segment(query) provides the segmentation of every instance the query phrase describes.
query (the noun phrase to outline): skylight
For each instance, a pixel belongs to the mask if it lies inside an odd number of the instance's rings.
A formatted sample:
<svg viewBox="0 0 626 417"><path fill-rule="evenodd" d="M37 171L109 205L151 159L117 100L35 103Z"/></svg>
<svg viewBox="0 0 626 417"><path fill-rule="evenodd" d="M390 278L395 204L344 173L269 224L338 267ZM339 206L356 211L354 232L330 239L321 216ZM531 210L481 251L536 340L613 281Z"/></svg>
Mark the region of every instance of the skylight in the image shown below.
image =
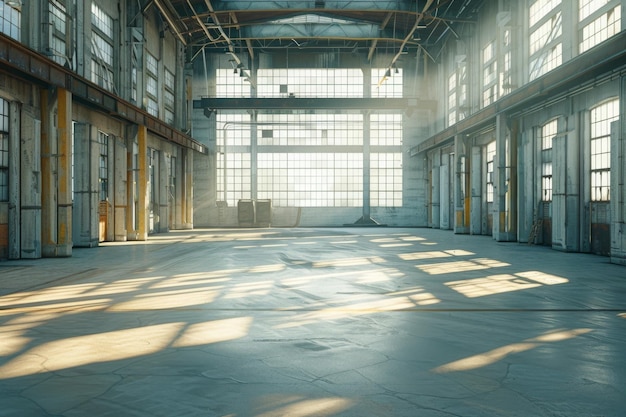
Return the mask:
<svg viewBox="0 0 626 417"><path fill-rule="evenodd" d="M267 22L273 24L305 24L309 23L322 24L339 24L343 25L356 24L357 22L341 19L332 18L324 16L313 14L302 14L304 15L295 16L290 18L280 19Z"/></svg>

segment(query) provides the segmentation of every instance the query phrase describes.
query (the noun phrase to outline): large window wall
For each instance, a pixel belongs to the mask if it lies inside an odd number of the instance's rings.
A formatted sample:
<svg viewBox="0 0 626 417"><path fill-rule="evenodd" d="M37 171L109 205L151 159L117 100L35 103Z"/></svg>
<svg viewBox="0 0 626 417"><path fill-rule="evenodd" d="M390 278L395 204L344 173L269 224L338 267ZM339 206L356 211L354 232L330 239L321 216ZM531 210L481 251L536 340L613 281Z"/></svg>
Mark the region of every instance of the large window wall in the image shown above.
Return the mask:
<svg viewBox="0 0 626 417"><path fill-rule="evenodd" d="M254 120L248 112L218 112L216 134L217 149L217 199L226 201L229 206L236 205L239 199L270 199L275 207L359 207L363 205L365 178L370 180L370 206L391 207L402 207L402 113L386 111L324 110L275 110L255 113ZM258 97L301 97L359 98L368 95L372 97L402 97L402 70L387 73L382 69L372 69L370 78L364 77L362 70L357 68L337 69L259 69L256 76ZM250 93L249 84L235 68L216 70L216 91L220 97L240 97ZM370 169L364 173L366 157ZM385 78L379 86L379 76ZM371 147L366 149L366 137Z"/></svg>

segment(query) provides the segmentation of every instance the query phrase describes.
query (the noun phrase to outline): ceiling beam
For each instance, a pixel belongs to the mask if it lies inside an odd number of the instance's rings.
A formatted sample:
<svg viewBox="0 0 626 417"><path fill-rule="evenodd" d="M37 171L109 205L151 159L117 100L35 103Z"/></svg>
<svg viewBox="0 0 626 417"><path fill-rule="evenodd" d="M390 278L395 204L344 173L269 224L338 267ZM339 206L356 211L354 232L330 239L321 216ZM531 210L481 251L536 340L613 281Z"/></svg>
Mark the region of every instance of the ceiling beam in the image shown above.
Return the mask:
<svg viewBox="0 0 626 417"><path fill-rule="evenodd" d="M249 38L245 38L245 42L248 50L248 52L251 58L254 59L254 51L252 43L250 39ZM235 28L241 32L241 26L240 26L235 12L229 12L229 15L231 19L235 24Z"/></svg>
<svg viewBox="0 0 626 417"><path fill-rule="evenodd" d="M163 5L160 0L154 0L154 3L157 7L168 23L174 32L175 34L183 44L183 45L187 46L187 43L182 34L174 23L172 17L168 11L166 11L164 6Z"/></svg>
<svg viewBox="0 0 626 417"><path fill-rule="evenodd" d="M408 42L412 39L414 32L418 29L419 25L423 18L425 13L430 7L435 0L428 0L420 14L418 14L417 18L413 27L407 34L404 39L397 53L395 54L387 68L385 74L388 72L391 72L396 62L402 54L404 48ZM384 82L387 77L384 74L379 81L378 86L380 86Z"/></svg>
<svg viewBox="0 0 626 417"><path fill-rule="evenodd" d="M372 42L368 55L368 61L371 61L375 52L378 41L378 39L376 39ZM392 16L392 12L389 12L386 16L382 23L381 22L380 29L381 31L385 29L386 26L390 20Z"/></svg>
<svg viewBox="0 0 626 417"><path fill-rule="evenodd" d="M425 100L413 98L295 98L211 98L208 97L193 101L193 109L225 110L245 110L300 109L326 109L343 110L347 109L354 110L435 110L438 103L434 100Z"/></svg>

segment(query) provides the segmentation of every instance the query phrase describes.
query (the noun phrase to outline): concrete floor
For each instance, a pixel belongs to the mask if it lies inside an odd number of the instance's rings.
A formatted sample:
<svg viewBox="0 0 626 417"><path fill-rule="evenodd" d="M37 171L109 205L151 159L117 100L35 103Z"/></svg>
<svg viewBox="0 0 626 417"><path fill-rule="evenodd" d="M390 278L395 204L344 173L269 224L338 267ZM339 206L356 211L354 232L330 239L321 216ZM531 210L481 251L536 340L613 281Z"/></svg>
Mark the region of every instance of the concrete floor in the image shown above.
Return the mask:
<svg viewBox="0 0 626 417"><path fill-rule="evenodd" d="M513 243L497 243L488 237L464 236L431 229L350 228L342 229L287 229L197 230L154 236L146 243L106 244L96 249L76 249L72 258L0 262L0 416L165 416L215 416L219 417L318 416L624 416L626 405L626 269L597 256L556 252L546 248Z"/></svg>

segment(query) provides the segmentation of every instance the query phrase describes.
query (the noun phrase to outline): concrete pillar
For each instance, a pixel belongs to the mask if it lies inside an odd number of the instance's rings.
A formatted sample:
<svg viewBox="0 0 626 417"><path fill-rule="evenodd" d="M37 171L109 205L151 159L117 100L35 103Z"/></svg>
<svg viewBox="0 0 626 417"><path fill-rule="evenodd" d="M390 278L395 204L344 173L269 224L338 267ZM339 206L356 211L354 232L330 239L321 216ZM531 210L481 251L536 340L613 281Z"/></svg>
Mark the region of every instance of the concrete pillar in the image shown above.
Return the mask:
<svg viewBox="0 0 626 417"><path fill-rule="evenodd" d="M126 220L127 240L137 240L137 181L138 177L137 164L137 145L136 141L137 131L137 126L128 126L127 139L127 152L126 156L127 160L127 170L126 174L127 182L127 204L128 208L127 213Z"/></svg>
<svg viewBox="0 0 626 417"><path fill-rule="evenodd" d="M523 242L527 242L537 210L537 186L541 186L540 175L536 175L538 169L540 174L541 165L537 167L535 162L537 153L536 137L535 132L537 128L526 131L522 134L518 157L518 170L520 178L518 185L519 206L518 213L518 228L519 240Z"/></svg>
<svg viewBox="0 0 626 417"><path fill-rule="evenodd" d="M189 149L184 149L182 153L184 174L183 176L184 180L182 189L184 193L182 199L184 203L184 208L183 212L184 217L183 228L188 229L192 229L194 224L194 186L193 188L194 180L194 167L195 161L194 152ZM208 156L204 156L205 161L209 159Z"/></svg>
<svg viewBox="0 0 626 417"><path fill-rule="evenodd" d="M113 239L116 241L127 241L127 229L128 197L128 188L133 184L128 182L127 153L128 151L124 141L117 138L114 141L114 155L112 159L114 160L113 177L114 181L113 188L113 201L114 207L113 212L114 219L113 232L114 234Z"/></svg>
<svg viewBox="0 0 626 417"><path fill-rule="evenodd" d="M41 185L46 175L42 175L42 151L40 141L42 134L41 122L31 115L24 112L21 118L21 163L21 172L18 176L20 183L20 216L21 223L17 226L21 229L20 236L20 248L19 257L35 259L41 258L43 254L42 239L42 190Z"/></svg>
<svg viewBox="0 0 626 417"><path fill-rule="evenodd" d="M471 149L471 165L472 169L470 171L470 194L471 198L470 205L470 234L478 235L482 234L482 215L483 199L482 192L483 188L482 173L483 169L482 164L482 148L478 146L473 146Z"/></svg>
<svg viewBox="0 0 626 417"><path fill-rule="evenodd" d="M147 240L148 234L148 209L149 205L148 196L148 176L147 153L147 127L142 125L138 127L137 140L138 147L137 166L138 173L137 196L138 205L137 208L137 230L136 239L142 241Z"/></svg>
<svg viewBox="0 0 626 417"><path fill-rule="evenodd" d="M158 165L161 168L156 172L155 177L158 177L158 181L159 185L158 190L158 196L156 196L159 202L159 206L158 210L160 219L158 232L165 232L169 231L170 196L169 190L170 186L169 182L169 172L171 160L171 154L162 151L158 153L159 162Z"/></svg>
<svg viewBox="0 0 626 417"><path fill-rule="evenodd" d="M626 122L620 120L612 123L611 130L611 172L611 251L611 262L617 264L626 265L626 129L622 126L626 126ZM626 107L624 89L625 82L623 77L622 82L622 96L620 99L621 115Z"/></svg>
<svg viewBox="0 0 626 417"><path fill-rule="evenodd" d="M581 143L579 136L578 115L570 115L567 120L567 135L557 135L553 140L553 193L552 246L554 250L569 251L580 251L581 198L581 180L585 174L581 172L582 167L581 160Z"/></svg>
<svg viewBox="0 0 626 417"><path fill-rule="evenodd" d="M58 87L56 91L42 90L41 97L42 128L41 133L42 209L42 256L47 257L58 257L71 256L72 250L72 234L71 155L72 114L71 107L72 98L70 92Z"/></svg>
<svg viewBox="0 0 626 417"><path fill-rule="evenodd" d="M441 150L437 150L432 153L431 183L431 228L441 228Z"/></svg>
<svg viewBox="0 0 626 417"><path fill-rule="evenodd" d="M99 164L98 157L99 153L97 137L97 131L90 125L83 123L76 123L74 137L74 195L73 226L72 230L74 246L79 247L97 247L99 242L99 216L98 203L99 197L98 170Z"/></svg>
<svg viewBox="0 0 626 417"><path fill-rule="evenodd" d="M515 200L516 195L515 168L512 162L516 160L517 150L513 140L514 132L509 131L505 115L501 114L496 116L496 151L494 171L495 178L494 183L493 228L493 238L497 241L517 241L515 214L517 207Z"/></svg>
<svg viewBox="0 0 626 417"><path fill-rule="evenodd" d="M253 111L251 116L251 120L252 124L250 127L250 155L251 195L251 199L258 199L258 132L259 130L257 125L258 117L258 111Z"/></svg>
<svg viewBox="0 0 626 417"><path fill-rule="evenodd" d="M9 193L7 219L7 246L7 257L10 259L19 259L21 255L21 187L22 181L20 180L21 172L21 137L22 125L21 118L25 117L22 113L19 102L10 102L9 105L10 128L8 140L9 158L8 164L9 170ZM38 132L33 137L38 138L40 133ZM39 162L39 156L33 159Z"/></svg>
<svg viewBox="0 0 626 417"><path fill-rule="evenodd" d="M440 188L440 228L447 230L451 228L450 221L450 174L449 155L445 154L443 158L443 162L440 168L439 176L440 182L439 190Z"/></svg>
<svg viewBox="0 0 626 417"><path fill-rule="evenodd" d="M454 168L456 171L453 185L455 214L454 219L454 232L458 234L465 234L469 232L469 196L467 192L468 188L468 167L469 161L466 152L466 144L463 135L456 135L454 139Z"/></svg>
<svg viewBox="0 0 626 417"><path fill-rule="evenodd" d="M371 133L370 112L364 112L363 117L363 208L361 221L366 223L371 220L371 147L370 149L371 141Z"/></svg>

